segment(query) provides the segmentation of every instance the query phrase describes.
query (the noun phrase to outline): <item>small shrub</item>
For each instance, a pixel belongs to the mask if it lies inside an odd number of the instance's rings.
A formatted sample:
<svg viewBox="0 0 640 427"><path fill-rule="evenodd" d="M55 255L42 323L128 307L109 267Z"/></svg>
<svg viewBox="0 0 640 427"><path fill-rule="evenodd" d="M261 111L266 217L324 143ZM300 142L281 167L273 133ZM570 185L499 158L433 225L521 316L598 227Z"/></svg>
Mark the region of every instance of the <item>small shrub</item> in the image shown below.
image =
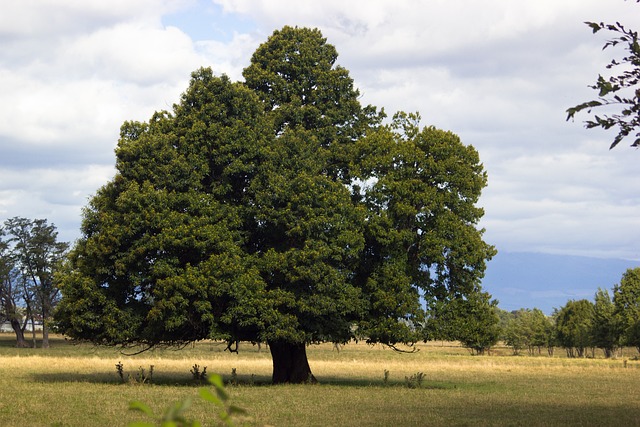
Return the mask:
<svg viewBox="0 0 640 427"><path fill-rule="evenodd" d="M409 377L405 377L406 385L409 388L420 388L425 377L425 374L422 372L418 372Z"/></svg>
<svg viewBox="0 0 640 427"><path fill-rule="evenodd" d="M148 383L152 383L154 370L154 365L150 365L148 372L141 366L138 369L137 373L133 378L130 374L125 377L124 366L122 362L118 362L115 366L117 371L118 376L122 383L141 384Z"/></svg>
<svg viewBox="0 0 640 427"><path fill-rule="evenodd" d="M194 364L191 370L190 371L192 375L194 381L200 382L206 380L207 378L207 374L206 372L207 368L205 365L202 370L203 371L200 371L200 367L198 364Z"/></svg>
<svg viewBox="0 0 640 427"><path fill-rule="evenodd" d="M232 368L231 377L231 382L230 380L231 385L237 386L238 384L238 377L236 368Z"/></svg>
<svg viewBox="0 0 640 427"><path fill-rule="evenodd" d="M152 383L153 379L154 365L150 365L148 373L145 370L142 366L139 367L138 372L135 378L135 383L141 384L148 383Z"/></svg>
<svg viewBox="0 0 640 427"><path fill-rule="evenodd" d="M123 383L125 382L124 373L124 365L123 365L120 360L115 366L116 366L117 373L119 377Z"/></svg>

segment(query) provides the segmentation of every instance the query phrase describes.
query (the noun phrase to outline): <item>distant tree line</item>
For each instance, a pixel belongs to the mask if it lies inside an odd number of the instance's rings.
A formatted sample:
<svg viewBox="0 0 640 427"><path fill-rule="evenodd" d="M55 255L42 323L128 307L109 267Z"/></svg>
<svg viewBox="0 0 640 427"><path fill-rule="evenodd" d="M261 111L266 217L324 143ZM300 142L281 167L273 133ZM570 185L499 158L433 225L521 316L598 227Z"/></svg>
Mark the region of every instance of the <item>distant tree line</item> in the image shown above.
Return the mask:
<svg viewBox="0 0 640 427"><path fill-rule="evenodd" d="M36 347L36 323L42 323L42 348L50 347L48 337L53 310L60 298L60 292L54 281L54 275L59 264L67 252L68 243L58 242L56 227L45 219L29 219L16 217L6 220L0 227L0 321L9 323L16 335L17 347L29 347L30 345L25 338L25 329L31 323L33 346Z"/></svg>
<svg viewBox="0 0 640 427"><path fill-rule="evenodd" d="M613 296L606 290L600 289L596 292L593 302L585 299L574 301L570 301L563 307L554 313L556 328L556 338L559 345L566 349L568 356L583 357L590 351L592 355L596 348L601 349L606 357L612 357L621 347L636 347L640 353L640 268L626 270L619 283L613 287Z"/></svg>
<svg viewBox="0 0 640 427"><path fill-rule="evenodd" d="M433 338L457 340L477 354L482 354L501 341L512 349L515 355L526 351L529 355L540 354L545 351L552 356L556 347L564 348L568 357L578 357L595 356L596 349L600 349L607 358L615 356L622 347L636 347L640 353L640 268L626 270L620 282L614 286L612 295L606 289L598 289L592 302L586 299L570 300L562 307L555 309L551 316L547 316L539 309L521 309L509 312L498 308L496 300L489 302L487 294L473 301L458 301L457 316L453 316L454 309L443 310L444 315L437 319L432 319Z"/></svg>

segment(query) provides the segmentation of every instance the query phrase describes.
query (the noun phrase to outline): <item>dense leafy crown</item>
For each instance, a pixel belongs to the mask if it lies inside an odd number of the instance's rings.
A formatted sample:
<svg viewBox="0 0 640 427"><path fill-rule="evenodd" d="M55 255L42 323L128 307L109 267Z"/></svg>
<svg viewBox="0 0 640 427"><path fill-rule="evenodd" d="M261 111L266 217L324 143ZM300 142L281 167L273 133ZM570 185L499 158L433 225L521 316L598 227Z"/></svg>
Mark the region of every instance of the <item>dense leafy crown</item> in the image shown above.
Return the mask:
<svg viewBox="0 0 640 427"><path fill-rule="evenodd" d="M116 152L116 176L97 192L83 212L82 234L60 277L64 296L56 316L61 330L71 336L104 344L179 344L206 338L303 343L326 341L342 342L356 336L383 343L413 342L425 337L426 306L476 295L486 260L495 253L483 240L477 224L483 213L476 205L487 178L475 149L463 145L456 135L430 127L420 129L418 116L399 113L389 125L381 125L383 115L370 106L362 107L347 71L335 64L338 55L317 30L284 27L258 48L244 74L246 82L237 84L204 68L193 73L190 85L172 112L158 112L147 123L125 122Z"/></svg>

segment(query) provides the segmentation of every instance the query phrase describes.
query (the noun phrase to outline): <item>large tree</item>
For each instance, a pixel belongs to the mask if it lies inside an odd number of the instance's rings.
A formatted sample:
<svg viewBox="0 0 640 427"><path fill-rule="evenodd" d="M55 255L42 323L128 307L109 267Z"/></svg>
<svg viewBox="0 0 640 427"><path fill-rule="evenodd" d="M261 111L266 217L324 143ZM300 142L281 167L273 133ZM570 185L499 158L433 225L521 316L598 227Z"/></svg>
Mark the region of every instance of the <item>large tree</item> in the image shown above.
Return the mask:
<svg viewBox="0 0 640 427"><path fill-rule="evenodd" d="M483 213L476 205L487 178L475 149L462 144L456 135L429 127L420 129L415 115L399 114L390 125L381 125L383 115L370 106L362 107L348 71L336 65L337 54L317 30L284 27L258 48L244 74L246 83L235 83L204 68L193 73L190 85L172 112L157 112L148 123L125 122L116 152L116 176L96 193L83 213L82 234L61 275L64 296L57 313L59 328L72 337L109 345L174 345L207 338L228 340L230 350L240 340L268 342L273 360L274 383L314 381L306 356L306 345L317 342L345 342L354 337L386 344L411 343L424 338L425 302L474 296L493 248L483 242L477 224Z"/></svg>

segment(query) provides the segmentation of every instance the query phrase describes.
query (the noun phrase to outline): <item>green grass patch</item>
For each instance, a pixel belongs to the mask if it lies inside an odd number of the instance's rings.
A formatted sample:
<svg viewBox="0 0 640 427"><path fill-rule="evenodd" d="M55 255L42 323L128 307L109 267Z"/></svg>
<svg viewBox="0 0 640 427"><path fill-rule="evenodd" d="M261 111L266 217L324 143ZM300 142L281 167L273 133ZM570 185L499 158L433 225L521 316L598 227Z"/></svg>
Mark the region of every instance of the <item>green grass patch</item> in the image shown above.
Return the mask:
<svg viewBox="0 0 640 427"><path fill-rule="evenodd" d="M191 371L195 364L225 378L231 403L245 409L251 418L243 419L248 425L299 426L352 425L365 426L396 425L410 426L439 425L541 425L640 425L640 362L631 358L635 353L630 349L622 359L567 359L559 350L554 358L539 356L533 357L511 356L507 349L494 351L492 356L472 356L458 345L437 343L419 346L420 351L410 354L398 353L384 347L350 343L338 351L331 345L311 346L308 351L311 367L320 385L270 385L271 362L268 349L242 343L239 355L225 352L223 343L203 342L180 350L162 349L127 357L115 349L72 344L59 337L53 338L50 349L15 349L10 335L0 336L0 425L5 426L124 426L133 421L149 421L143 414L128 410L129 402L139 400L149 405L156 415L174 403L191 397L194 402L187 415L209 425L218 425L215 407L198 397L198 389L207 384L195 380ZM152 364L153 380L142 383L135 378L141 367L148 373ZM419 386L408 387L406 379L416 378L421 377ZM120 362L122 367L124 382L115 368Z"/></svg>

